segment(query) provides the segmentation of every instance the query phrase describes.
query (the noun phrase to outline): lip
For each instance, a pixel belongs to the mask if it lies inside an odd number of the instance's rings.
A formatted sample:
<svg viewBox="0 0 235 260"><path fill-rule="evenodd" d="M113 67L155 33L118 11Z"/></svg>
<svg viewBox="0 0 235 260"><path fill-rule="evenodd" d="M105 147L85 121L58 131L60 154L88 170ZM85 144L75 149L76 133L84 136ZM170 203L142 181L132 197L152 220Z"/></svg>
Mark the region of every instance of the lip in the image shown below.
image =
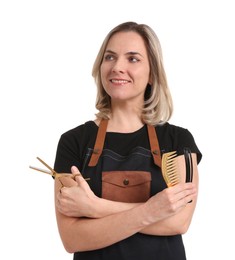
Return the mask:
<svg viewBox="0 0 235 260"><path fill-rule="evenodd" d="M112 84L119 85L124 85L130 83L130 81L125 79L121 79L113 78L114 79L110 79L110 81Z"/></svg>

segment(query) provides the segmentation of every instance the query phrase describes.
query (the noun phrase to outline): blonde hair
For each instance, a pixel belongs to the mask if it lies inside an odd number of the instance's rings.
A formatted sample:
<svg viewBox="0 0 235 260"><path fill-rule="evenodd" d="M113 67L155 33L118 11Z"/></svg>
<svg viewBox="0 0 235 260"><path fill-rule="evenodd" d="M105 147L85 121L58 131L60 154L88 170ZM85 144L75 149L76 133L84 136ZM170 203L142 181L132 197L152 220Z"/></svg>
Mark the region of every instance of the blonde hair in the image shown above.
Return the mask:
<svg viewBox="0 0 235 260"><path fill-rule="evenodd" d="M109 118L111 111L111 101L110 97L105 91L101 81L100 67L102 63L104 54L108 43L111 37L118 32L125 32L132 31L137 33L143 38L147 50L150 67L150 76L151 86L149 83L146 87L143 110L142 108L142 119L144 123L155 125L167 122L170 118L173 112L173 104L170 91L168 85L165 70L163 64L163 60L161 46L157 36L153 30L148 25L142 24L138 24L134 22L126 22L117 26L110 31L104 40L101 46L93 66L92 73L97 86L96 109L99 111L96 115L97 118Z"/></svg>

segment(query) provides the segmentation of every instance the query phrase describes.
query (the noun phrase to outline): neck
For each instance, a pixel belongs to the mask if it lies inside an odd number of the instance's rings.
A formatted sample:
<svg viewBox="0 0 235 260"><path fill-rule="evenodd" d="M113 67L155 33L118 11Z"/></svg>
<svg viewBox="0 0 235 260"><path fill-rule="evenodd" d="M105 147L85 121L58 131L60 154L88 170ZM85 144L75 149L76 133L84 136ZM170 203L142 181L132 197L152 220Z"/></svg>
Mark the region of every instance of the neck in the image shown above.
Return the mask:
<svg viewBox="0 0 235 260"><path fill-rule="evenodd" d="M110 115L110 119L108 125L107 131L114 132L119 132L124 133L133 132L139 129L144 125L141 119L141 116L138 110L138 113L135 109L131 108L129 109L112 109L112 114Z"/></svg>

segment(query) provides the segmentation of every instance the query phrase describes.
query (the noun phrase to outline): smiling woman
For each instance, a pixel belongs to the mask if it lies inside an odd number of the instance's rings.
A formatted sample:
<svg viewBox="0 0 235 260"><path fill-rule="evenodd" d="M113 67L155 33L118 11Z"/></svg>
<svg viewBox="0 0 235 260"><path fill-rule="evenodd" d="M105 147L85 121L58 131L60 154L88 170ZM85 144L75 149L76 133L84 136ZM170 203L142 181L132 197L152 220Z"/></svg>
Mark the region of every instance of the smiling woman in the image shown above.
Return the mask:
<svg viewBox="0 0 235 260"><path fill-rule="evenodd" d="M160 43L155 33L148 25L131 22L126 22L115 27L106 37L96 58L93 69L93 76L98 87L96 106L98 112L95 119L88 121L81 125L62 134L58 144L54 168L57 173L71 173L74 178L66 178L66 184L61 177L55 180L55 204L58 227L62 241L66 250L75 254L73 259L100 259L104 260L117 259L154 260L158 259L175 260L186 260L186 255L181 235L187 231L190 225L197 202L198 180L197 164L200 162L202 155L196 144L192 135L188 130L168 123L172 113L172 101L165 74L162 58ZM177 173L181 181L175 185L168 188L161 171L162 154L175 150L177 157L177 161L180 167ZM185 183L184 151L186 147L192 152L193 182Z"/></svg>
<svg viewBox="0 0 235 260"><path fill-rule="evenodd" d="M104 87L101 76L102 71L102 67L106 67L106 61L111 63L110 67L114 66L112 71L121 74L123 80L123 72L122 70L133 67L132 70L125 71L124 75L131 81L132 85L139 85L138 81L134 81L128 73L135 72L136 69L135 77L139 77L141 81L144 81L145 95L144 100L141 100L139 105L142 105L141 112L141 116L144 122L155 125L161 122L165 122L169 120L172 114L173 107L171 95L168 87L167 80L163 64L162 52L159 40L152 28L147 25L141 25L135 26L135 23L128 22L119 25L109 32L104 41L100 49L93 67L93 73L92 73L98 87L96 107L99 111L97 115L98 118L109 118L110 114L110 107L111 101L110 97L104 89ZM144 75L137 75L137 69L142 70L138 73L144 73ZM121 50L124 57L121 56ZM117 66L126 66L121 68ZM115 48L117 49L110 49L110 47ZM130 66L126 67L128 63ZM122 63L126 60L125 64Z"/></svg>

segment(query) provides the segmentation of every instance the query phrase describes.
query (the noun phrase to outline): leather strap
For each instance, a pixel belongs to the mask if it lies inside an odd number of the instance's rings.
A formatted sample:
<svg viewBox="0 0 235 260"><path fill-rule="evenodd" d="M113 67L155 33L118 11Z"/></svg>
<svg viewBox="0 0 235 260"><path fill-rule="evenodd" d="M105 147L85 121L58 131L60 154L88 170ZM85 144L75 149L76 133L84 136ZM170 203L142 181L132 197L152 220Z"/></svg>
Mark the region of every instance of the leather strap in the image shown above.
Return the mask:
<svg viewBox="0 0 235 260"><path fill-rule="evenodd" d="M90 161L88 165L89 166L96 166L96 165L98 162L100 156L102 152L104 144L106 132L108 121L107 119L102 119L104 120L101 120L98 130L98 131L94 148Z"/></svg>
<svg viewBox="0 0 235 260"><path fill-rule="evenodd" d="M161 152L159 146L158 140L156 132L155 127L151 125L147 125L148 132L150 145L151 151L153 158L155 164L161 168Z"/></svg>
<svg viewBox="0 0 235 260"><path fill-rule="evenodd" d="M102 119L100 123L98 131L94 148L90 161L88 165L89 166L91 167L96 166L103 149L105 138L107 128L108 120L106 119ZM150 125L147 125L149 139L151 151L153 157L154 163L160 167L161 169L161 154L158 141L157 135L154 126Z"/></svg>

